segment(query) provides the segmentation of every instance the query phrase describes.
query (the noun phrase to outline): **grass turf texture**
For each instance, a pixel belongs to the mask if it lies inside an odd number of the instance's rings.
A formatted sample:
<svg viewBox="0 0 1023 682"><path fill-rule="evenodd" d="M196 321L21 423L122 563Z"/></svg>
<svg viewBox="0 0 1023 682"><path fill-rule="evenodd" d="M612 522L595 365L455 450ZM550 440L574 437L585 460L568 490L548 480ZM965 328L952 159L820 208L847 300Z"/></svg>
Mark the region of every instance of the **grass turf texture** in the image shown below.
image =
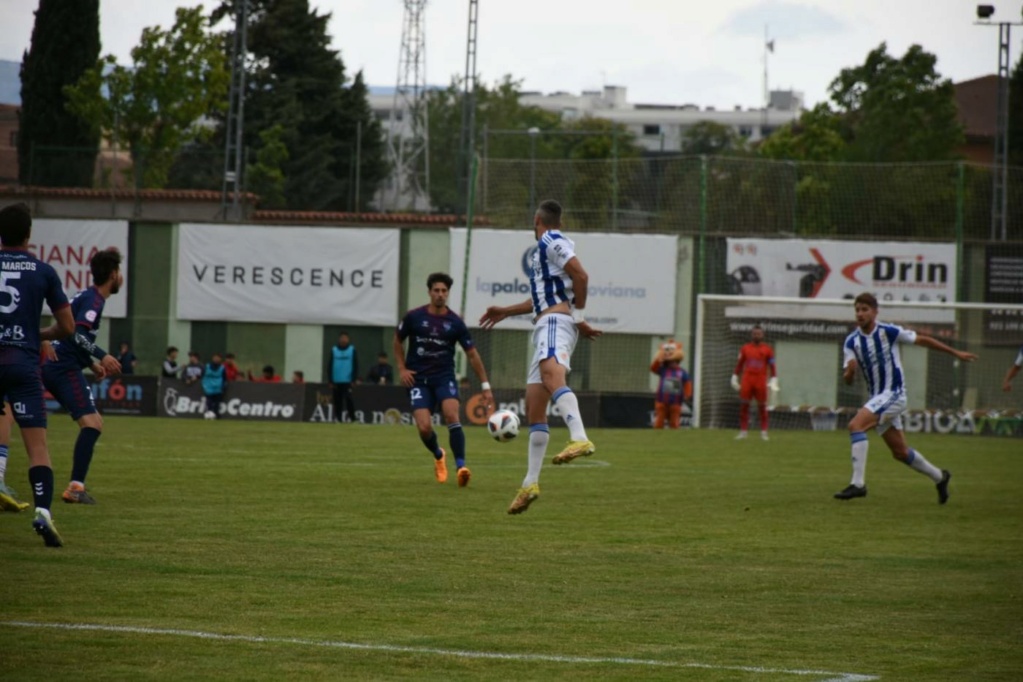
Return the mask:
<svg viewBox="0 0 1023 682"><path fill-rule="evenodd" d="M951 501L941 508L930 480L891 459L879 438L871 434L867 498L841 503L830 496L849 482L848 439L844 433L772 432L772 441L733 442L734 431L590 431L598 454L564 467L544 466L540 499L521 517L505 514L525 470L525 437L504 445L488 439L483 428L467 429L472 485L436 484L431 459L411 427L183 421L111 417L88 478L97 507L55 504L54 518L67 546L48 550L30 528L30 514L0 514L0 679L45 680L74 675L82 679L506 679L825 680L839 677L797 671L829 671L879 676L881 680L1017 680L1023 665L1023 508L1023 454L1018 440L914 435L909 440L935 464L953 470ZM25 628L12 621L197 631L272 640L211 640L168 634ZM60 494L68 475L77 426L57 416L49 434ZM425 649L537 656L639 659L673 664L470 658ZM28 492L25 457L16 432L6 479L24 496ZM314 641L409 647L412 651L314 646ZM548 455L555 454L568 433L555 429Z"/></svg>

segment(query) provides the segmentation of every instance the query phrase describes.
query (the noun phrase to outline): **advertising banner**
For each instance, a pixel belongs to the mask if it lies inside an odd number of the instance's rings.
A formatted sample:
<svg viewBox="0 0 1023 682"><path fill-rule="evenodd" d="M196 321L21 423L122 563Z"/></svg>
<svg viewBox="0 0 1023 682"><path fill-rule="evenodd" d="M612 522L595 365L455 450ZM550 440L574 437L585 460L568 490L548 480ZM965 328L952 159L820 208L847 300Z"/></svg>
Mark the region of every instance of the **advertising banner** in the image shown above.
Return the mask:
<svg viewBox="0 0 1023 682"><path fill-rule="evenodd" d="M186 320L200 320L393 326L398 315L400 231L396 229L318 228L283 226L253 226L181 224L179 238L177 298L177 317Z"/></svg>
<svg viewBox="0 0 1023 682"><path fill-rule="evenodd" d="M589 277L586 318L589 323L605 332L660 334L673 334L678 260L678 238L674 236L574 233L565 235L575 243L575 250ZM536 250L536 241L531 230L473 229L468 271L465 319L469 327L476 327L478 319L489 306L521 303L531 296L532 258ZM460 305L465 260L466 228L452 228L450 243L450 273L455 282L452 302L456 308ZM502 321L500 329L532 329L531 314Z"/></svg>
<svg viewBox="0 0 1023 682"><path fill-rule="evenodd" d="M305 385L287 384L273 384L254 382L234 382L227 385L220 411L220 418L227 419L285 421L302 421ZM198 383L186 384L180 380L161 378L159 386L159 397L157 405L157 416L180 418L202 418L206 410L205 401L201 387Z"/></svg>
<svg viewBox="0 0 1023 682"><path fill-rule="evenodd" d="M136 376L128 375L104 379L91 385L91 390L96 406L101 414L139 416L156 416L157 412L158 378L154 376Z"/></svg>
<svg viewBox="0 0 1023 682"><path fill-rule="evenodd" d="M1003 244L994 245L988 244L986 248L985 302L1018 304L1023 303L1023 246ZM996 309L984 311L985 342L997 345L1017 345L1023 342L1023 311L1017 310Z"/></svg>
<svg viewBox="0 0 1023 682"><path fill-rule="evenodd" d="M408 392L403 386L357 385L351 390L355 407L355 420L360 423L410 425L414 424ZM334 411L332 403L332 390L328 384L306 384L305 405L303 420L313 422L329 422L334 420ZM488 415L482 404L482 393L460 395L462 413L460 418L463 425L484 426ZM496 404L495 409L509 409L524 417L525 413L525 399L523 390L495 389L494 396ZM594 393L576 392L584 423L596 426L599 413L599 396ZM548 421L553 426L565 426L555 406L548 405ZM440 414L433 414L433 422L438 425L442 423Z"/></svg>
<svg viewBox="0 0 1023 682"><path fill-rule="evenodd" d="M952 243L880 242L787 239L729 239L726 264L730 293L735 295L835 299L853 299L862 292L873 292L882 306L886 300L929 303L956 301L957 280L956 249ZM904 321L952 322L955 313L940 310L911 309L898 311ZM756 316L801 318L800 313L779 306L774 309L765 306L763 310L757 309ZM849 310L826 309L831 317L838 315L853 316ZM811 314L820 315L824 307L805 308Z"/></svg>
<svg viewBox="0 0 1023 682"><path fill-rule="evenodd" d="M128 282L128 225L127 221L107 220L81 220L33 219L29 250L34 256L54 267L69 298L93 284L89 264L93 255L98 251L114 247L122 254L121 272ZM105 303L103 315L108 318L123 318L127 316L127 285L116 295L111 296Z"/></svg>

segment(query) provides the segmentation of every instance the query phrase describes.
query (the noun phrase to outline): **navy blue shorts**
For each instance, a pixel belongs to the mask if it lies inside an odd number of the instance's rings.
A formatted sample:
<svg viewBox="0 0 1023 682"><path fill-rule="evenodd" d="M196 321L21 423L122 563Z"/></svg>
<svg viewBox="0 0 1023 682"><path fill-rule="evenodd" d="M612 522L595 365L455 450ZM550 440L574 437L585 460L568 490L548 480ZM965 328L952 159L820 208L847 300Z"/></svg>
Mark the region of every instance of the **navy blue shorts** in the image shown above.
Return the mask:
<svg viewBox="0 0 1023 682"><path fill-rule="evenodd" d="M68 410L72 419L76 421L85 415L97 413L89 384L82 369L59 362L46 362L42 368L42 380L45 387L62 406Z"/></svg>
<svg viewBox="0 0 1023 682"><path fill-rule="evenodd" d="M47 424L47 417L39 364L13 364L0 366L0 393L5 394L13 409L15 420L21 428L45 428Z"/></svg>
<svg viewBox="0 0 1023 682"><path fill-rule="evenodd" d="M427 409L433 412L444 400L451 399L459 400L458 383L453 375L444 377L417 378L415 385L409 389L411 404L413 411L420 409Z"/></svg>

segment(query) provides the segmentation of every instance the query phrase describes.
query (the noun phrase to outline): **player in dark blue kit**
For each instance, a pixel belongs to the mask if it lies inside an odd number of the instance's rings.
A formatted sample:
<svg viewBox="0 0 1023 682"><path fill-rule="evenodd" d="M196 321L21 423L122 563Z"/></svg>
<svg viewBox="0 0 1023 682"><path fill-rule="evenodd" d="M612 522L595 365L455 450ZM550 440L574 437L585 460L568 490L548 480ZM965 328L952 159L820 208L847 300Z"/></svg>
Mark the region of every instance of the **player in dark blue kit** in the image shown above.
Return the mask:
<svg viewBox="0 0 1023 682"><path fill-rule="evenodd" d="M116 357L95 344L96 334L99 329L106 299L119 292L124 283L120 268L122 257L115 249L96 252L89 262L94 285L75 295L71 302L71 310L75 325L74 335L66 340L54 342L42 368L42 379L45 387L81 427L74 447L71 479L61 498L67 503L95 504L95 499L86 491L85 482L96 444L102 432L103 421L95 406L89 383L82 370L90 367L97 379L120 373L121 367Z"/></svg>
<svg viewBox="0 0 1023 682"><path fill-rule="evenodd" d="M52 267L31 255L27 249L32 222L28 207L20 202L0 210L0 318L0 394L7 396L20 429L30 464L28 473L34 499L35 513L32 525L48 547L60 547L63 543L53 523L50 511L53 493L53 472L47 446L46 433L47 418L40 374L39 354L41 340L54 340L70 335L74 329L74 321L58 275ZM56 323L40 331L43 302L49 306Z"/></svg>
<svg viewBox="0 0 1023 682"><path fill-rule="evenodd" d="M449 442L456 462L458 486L463 487L469 483L471 472L465 465L465 437L459 419L459 395L454 363L456 343L461 345L481 382L485 410L493 404L493 397L482 360L462 319L446 306L453 280L445 273L432 273L427 280L430 304L409 311L398 325L394 340L394 351L401 383L409 389L414 418L421 440L435 458L435 477L440 484L447 481L447 470L444 449L440 447L432 423L432 413L439 406L449 431ZM409 342L407 356L403 344L407 338Z"/></svg>

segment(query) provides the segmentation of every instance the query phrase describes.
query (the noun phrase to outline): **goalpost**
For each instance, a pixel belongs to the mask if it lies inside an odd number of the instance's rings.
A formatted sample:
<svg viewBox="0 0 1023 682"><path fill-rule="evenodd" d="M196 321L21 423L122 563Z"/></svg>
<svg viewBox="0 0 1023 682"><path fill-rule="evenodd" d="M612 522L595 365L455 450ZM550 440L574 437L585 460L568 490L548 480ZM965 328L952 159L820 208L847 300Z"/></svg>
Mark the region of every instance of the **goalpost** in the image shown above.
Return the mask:
<svg viewBox="0 0 1023 682"><path fill-rule="evenodd" d="M840 428L867 399L865 383L859 374L851 387L842 382L843 340L856 327L852 300L711 295L698 295L695 349L694 426L738 429L739 398L729 384L741 346L750 340L750 330L757 323L765 330L765 341L774 348L780 388L776 394L768 393L770 427L824 430ZM1003 435L1023 435L1023 379L1009 393L1002 390L1002 380L1023 344L1023 305L968 303L932 303L879 301L878 320L900 325L934 337L955 348L976 353L980 360L963 364L950 355L918 346L900 345L908 396L907 430L975 432L1002 430ZM755 410L751 410L751 429L760 429Z"/></svg>

